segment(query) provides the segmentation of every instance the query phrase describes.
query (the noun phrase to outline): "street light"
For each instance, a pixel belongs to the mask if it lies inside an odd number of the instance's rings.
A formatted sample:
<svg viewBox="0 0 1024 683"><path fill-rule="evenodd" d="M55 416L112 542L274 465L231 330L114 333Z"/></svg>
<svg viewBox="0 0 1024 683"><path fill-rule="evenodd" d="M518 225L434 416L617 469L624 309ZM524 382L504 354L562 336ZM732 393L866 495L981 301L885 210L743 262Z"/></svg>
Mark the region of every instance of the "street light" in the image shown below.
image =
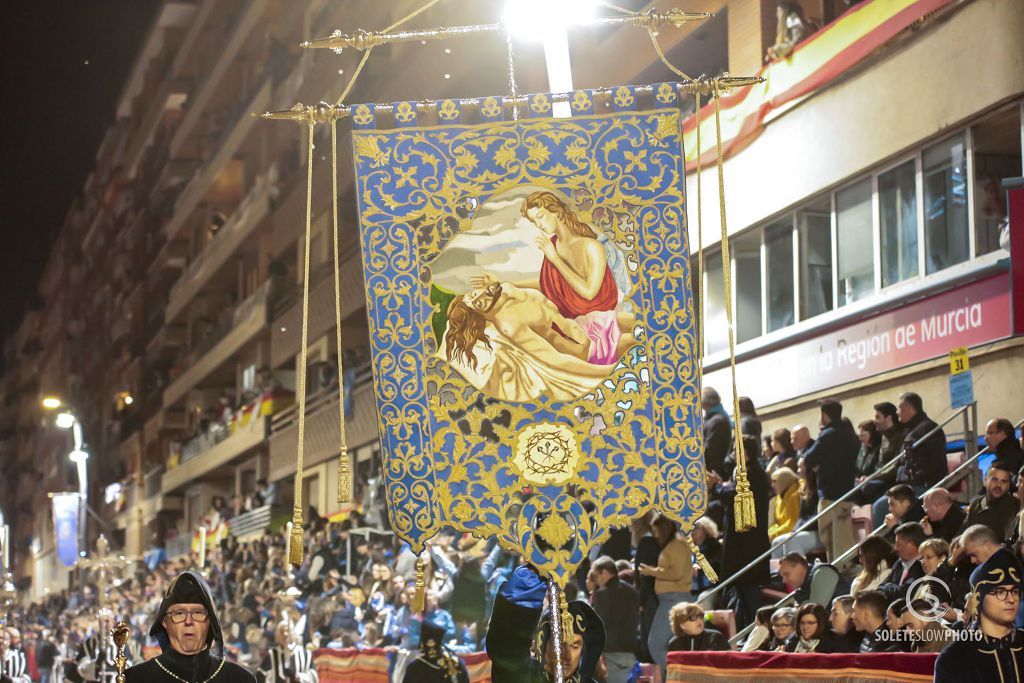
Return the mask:
<svg viewBox="0 0 1024 683"><path fill-rule="evenodd" d="M55 421L57 427L61 429L71 429L73 438L73 448L69 454L69 459L76 464L79 486L79 546L80 552L84 552L87 540L86 526L87 522L88 488L87 468L88 454L84 448L81 425L74 413L68 409L60 398L49 396L42 399L41 403L44 409L52 410L64 407L63 411L57 414Z"/></svg>
<svg viewBox="0 0 1024 683"><path fill-rule="evenodd" d="M549 0L507 0L503 16L503 22L511 34L520 38L543 41L549 88L550 92L571 92L573 87L567 27L582 24L593 18L597 4L595 0L562 0L556 3ZM569 118L571 114L569 102L556 102L552 109L552 115L557 118Z"/></svg>

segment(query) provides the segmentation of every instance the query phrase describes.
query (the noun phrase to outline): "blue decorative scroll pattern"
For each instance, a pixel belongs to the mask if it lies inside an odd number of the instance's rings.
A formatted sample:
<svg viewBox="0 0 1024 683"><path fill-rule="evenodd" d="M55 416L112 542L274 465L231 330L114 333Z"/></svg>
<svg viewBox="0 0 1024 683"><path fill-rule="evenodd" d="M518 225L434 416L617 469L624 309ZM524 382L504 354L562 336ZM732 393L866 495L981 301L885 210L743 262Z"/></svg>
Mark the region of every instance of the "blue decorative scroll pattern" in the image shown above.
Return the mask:
<svg viewBox="0 0 1024 683"><path fill-rule="evenodd" d="M553 118L352 133L372 357L389 509L394 530L418 549L444 524L482 536L496 536L503 546L520 553L546 573L564 582L593 546L606 539L610 531L656 506L689 530L706 507L701 441L695 330L685 225L683 154L678 109ZM543 396L531 402L513 403L487 398L440 357L431 325L431 265L452 238L473 224L463 207L480 205L497 194L522 185L546 187L570 197L581 213L619 247L632 267L633 288L628 298L638 320L637 345L628 350L604 381L578 400L555 401ZM516 437L533 424L559 425L573 433L582 456L571 480L561 485L529 485L512 465ZM483 420L494 420L498 440L483 438L477 429L460 429L456 415L478 427ZM580 415L596 416L593 422L581 421ZM599 415L605 429L593 429Z"/></svg>

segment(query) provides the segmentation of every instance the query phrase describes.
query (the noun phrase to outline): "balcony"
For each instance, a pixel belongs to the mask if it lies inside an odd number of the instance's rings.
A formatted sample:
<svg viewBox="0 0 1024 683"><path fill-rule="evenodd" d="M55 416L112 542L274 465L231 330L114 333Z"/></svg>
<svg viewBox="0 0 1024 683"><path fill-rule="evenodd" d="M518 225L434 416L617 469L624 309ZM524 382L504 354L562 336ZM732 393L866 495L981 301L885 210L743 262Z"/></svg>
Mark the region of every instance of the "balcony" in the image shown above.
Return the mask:
<svg viewBox="0 0 1024 683"><path fill-rule="evenodd" d="M182 450L180 462L177 466L168 469L163 475L161 489L164 495L177 491L189 483L230 462L236 458L260 446L267 437L270 416L257 416L246 425L232 430L225 427L217 433L208 434L189 442Z"/></svg>
<svg viewBox="0 0 1024 683"><path fill-rule="evenodd" d="M310 278L308 330L309 339L317 339L336 327L334 275L333 268L328 264L322 270L318 269ZM285 313L274 319L271 332L271 367L278 367L294 358L299 352L301 344L302 299L300 287L295 302ZM342 321L353 313L366 307L363 291L362 270L357 248L353 248L341 254L340 289L342 293L341 315Z"/></svg>
<svg viewBox="0 0 1024 683"><path fill-rule="evenodd" d="M177 157L179 151L215 93L218 85L232 63L243 47L249 35L265 12L270 0L251 0L243 6L242 12L228 25L234 26L233 31L223 41L223 48L218 56L211 62L212 68L203 80L191 94L187 103L186 113L176 130L170 144L170 157ZM203 39L199 33L205 20L205 14L200 14L182 45L182 50L172 67L172 73L177 74L182 65L181 60L191 48L195 41ZM216 3L207 3L212 6Z"/></svg>
<svg viewBox="0 0 1024 683"><path fill-rule="evenodd" d="M230 533L240 542L257 539L270 529L276 518L279 522L283 518L287 518L289 512L286 508L266 505L235 516L228 521Z"/></svg>
<svg viewBox="0 0 1024 683"><path fill-rule="evenodd" d="M196 173L182 192L175 206L173 215L163 228L167 239L175 239L189 220L216 178L225 165L232 159L237 149L257 120L252 116L252 112L265 110L269 107L271 91L271 81L268 77L252 99L248 101L240 108L240 112L234 122L214 145L215 153Z"/></svg>
<svg viewBox="0 0 1024 683"><path fill-rule="evenodd" d="M277 183L277 166L271 166L267 173L260 176L227 221L199 255L185 270L171 289L165 314L166 320L171 321L177 318L188 304L211 278L231 257L252 234L270 212L271 198Z"/></svg>
<svg viewBox="0 0 1024 683"><path fill-rule="evenodd" d="M338 391L335 387L310 396L306 408L304 447L304 465L310 467L338 456L339 416ZM271 426L269 480L276 481L293 474L296 468L296 453L298 418L297 408L281 412L273 418ZM346 420L346 436L350 452L378 439L378 423L372 382L365 381L353 389L353 415Z"/></svg>
<svg viewBox="0 0 1024 683"><path fill-rule="evenodd" d="M214 331L208 339L192 352L193 360L169 385L164 392L164 406L171 406L177 402L260 333L266 328L270 300L270 281L266 281L255 293L237 306L230 319L218 330Z"/></svg>

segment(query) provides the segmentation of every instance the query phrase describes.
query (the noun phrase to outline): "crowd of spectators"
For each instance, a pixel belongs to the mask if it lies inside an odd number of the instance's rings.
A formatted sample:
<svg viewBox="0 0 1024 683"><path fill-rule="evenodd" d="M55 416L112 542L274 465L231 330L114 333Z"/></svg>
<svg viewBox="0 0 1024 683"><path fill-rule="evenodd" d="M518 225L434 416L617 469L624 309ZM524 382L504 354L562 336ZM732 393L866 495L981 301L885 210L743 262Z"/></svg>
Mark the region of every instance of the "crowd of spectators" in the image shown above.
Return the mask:
<svg viewBox="0 0 1024 683"><path fill-rule="evenodd" d="M680 650L775 650L795 653L818 652L938 651L970 620L969 579L972 570L1005 547L1020 558L1024 486L1016 486L1024 456L1013 425L1002 418L988 422L985 439L994 458L984 474L982 491L937 486L948 472L946 436L928 416L918 395L905 392L896 403L878 403L872 420L853 425L835 400L820 402L820 429L814 437L806 426L776 430L766 439L752 402L741 400L739 427L744 439L748 476L757 511L757 526L737 532L733 511L736 492L733 423L713 388L703 391L705 452L710 504L690 536L726 587L716 590L672 520L651 514L620 530L593 551L566 592L590 602L607 627L602 671L608 683L624 682L641 661L664 667L669 652ZM456 654L483 651L490 611L499 586L521 561L492 542L444 530L426 549L426 614L412 612L417 556L390 535L353 533L359 517L332 524L314 513L308 523L305 562L294 571L286 565L284 533L277 532L243 543L229 535L212 541L205 570L222 614L228 656L273 681L267 667L275 648L386 648L397 667L417 648L423 619L443 627L445 642ZM95 584L17 609L10 622L24 631L5 638L5 652L23 647L33 680L62 680L44 673L76 665L81 643L97 632L99 597ZM194 557L168 560L159 556L110 589L104 601L116 616L132 622L136 657L146 653L148 622L170 578L195 561ZM746 637L732 643L712 624L724 608L738 629L753 625ZM858 509L875 531L858 542L852 518ZM259 502L276 497L276 488L261 481ZM921 612L941 604L941 619L921 619ZM787 594L790 603L775 608L776 599ZM230 515L222 500L217 514ZM942 580L915 584L923 576Z"/></svg>

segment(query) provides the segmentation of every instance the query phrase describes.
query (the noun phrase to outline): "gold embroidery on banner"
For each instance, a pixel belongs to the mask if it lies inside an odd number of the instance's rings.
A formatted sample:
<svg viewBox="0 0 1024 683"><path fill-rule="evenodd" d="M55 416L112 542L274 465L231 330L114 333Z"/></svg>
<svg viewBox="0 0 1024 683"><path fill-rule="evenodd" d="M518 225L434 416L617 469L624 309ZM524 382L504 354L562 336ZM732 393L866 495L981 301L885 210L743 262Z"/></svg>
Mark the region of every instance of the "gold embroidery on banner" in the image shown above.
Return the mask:
<svg viewBox="0 0 1024 683"><path fill-rule="evenodd" d="M676 96L674 86L669 83L661 83L656 94L656 99L659 103L666 104L670 104L676 101Z"/></svg>
<svg viewBox="0 0 1024 683"><path fill-rule="evenodd" d="M361 104L356 106L353 116L354 122L362 126L370 124L373 120L373 115L369 106L365 104Z"/></svg>
<svg viewBox="0 0 1024 683"><path fill-rule="evenodd" d="M572 109L576 111L584 111L588 109L592 106L592 100L586 91L576 91L571 102Z"/></svg>
<svg viewBox="0 0 1024 683"><path fill-rule="evenodd" d="M454 100L448 99L442 101L438 109L438 114L440 119L446 121L452 121L458 118L459 114L459 110Z"/></svg>
<svg viewBox="0 0 1024 683"><path fill-rule="evenodd" d="M495 536L503 547L528 557L537 551L529 527L554 549L533 562L541 572L564 582L575 569L570 557L605 541L613 527L623 526L655 505L689 529L705 509L704 465L699 456L700 434L689 427L699 412L695 331L677 332L693 318L693 303L668 293L654 310L640 292L655 288L675 293L685 273L681 258L667 261L661 254L686 254L682 160L663 143L681 134L679 113L663 111L617 114L615 127L607 126L609 115L589 115L559 120L546 118L421 130L354 131L366 285L371 340L378 348L373 364L380 434L397 436L386 464L389 512L395 532L406 537L426 538L447 524L480 537ZM481 204L505 191L524 185L547 187L568 195L581 219L601 232L624 254L632 281L636 344L592 392L575 400L557 401L541 396L525 404L475 405L480 393L438 353L429 313L440 308L424 299L431 265L454 237L470 227L472 221L455 213L470 197ZM566 494L551 498L523 493L528 486L558 485ZM502 113L497 98L486 98L480 112L491 119ZM517 445L537 429L550 430L550 437L532 441L532 451ZM414 325L420 325L428 349L410 348ZM430 430L431 419L451 425L460 413L460 429ZM620 89L615 104L629 107L633 94ZM679 455L668 457L652 446L659 440ZM563 448L576 454L563 461L554 451ZM684 391L668 390L670 382L683 382ZM563 523L572 533L561 544ZM657 392L646 377L659 377Z"/></svg>
<svg viewBox="0 0 1024 683"><path fill-rule="evenodd" d="M621 86L616 89L614 97L614 103L621 108L631 107L635 101L635 97L627 86Z"/></svg>
<svg viewBox="0 0 1024 683"><path fill-rule="evenodd" d="M410 123L415 117L415 110L410 102L406 101L398 103L395 109L394 115L397 120L402 123Z"/></svg>
<svg viewBox="0 0 1024 683"><path fill-rule="evenodd" d="M568 428L562 425L542 424L528 427L518 435L513 463L527 482L540 485L565 483L574 475L580 458L576 437Z"/></svg>

